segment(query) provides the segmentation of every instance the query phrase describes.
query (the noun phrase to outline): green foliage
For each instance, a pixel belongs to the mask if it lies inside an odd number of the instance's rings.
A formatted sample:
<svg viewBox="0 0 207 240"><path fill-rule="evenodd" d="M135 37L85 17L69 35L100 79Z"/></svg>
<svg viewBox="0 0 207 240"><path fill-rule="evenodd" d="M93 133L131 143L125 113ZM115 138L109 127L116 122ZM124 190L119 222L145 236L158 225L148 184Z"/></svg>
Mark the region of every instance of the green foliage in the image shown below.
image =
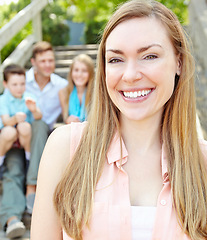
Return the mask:
<svg viewBox="0 0 207 240"><path fill-rule="evenodd" d="M42 15L42 20L43 36L43 40L50 42L53 46L64 45L68 44L69 38L69 26L65 23L64 22L67 17L65 9L60 5L57 4L58 0L54 1L53 2L53 3L47 5L45 9L43 10Z"/></svg>
<svg viewBox="0 0 207 240"><path fill-rule="evenodd" d="M14 38L10 40L10 41L1 51L1 59L2 61L8 57L15 49L20 42L29 35L32 34L32 29L31 22L29 22Z"/></svg>
<svg viewBox="0 0 207 240"><path fill-rule="evenodd" d="M44 26L43 29L43 40L50 42L53 46L56 46L65 45L68 43L69 39L69 28L66 24L59 22L60 23L56 22L57 23L52 22L54 23L49 25L45 28Z"/></svg>
<svg viewBox="0 0 207 240"><path fill-rule="evenodd" d="M30 0L21 0L16 4L12 2L10 5L6 5L0 6L0 11L1 13L0 18L0 28L6 24L8 22L20 11L26 6L30 3ZM29 23L11 40L1 51L1 61L2 61L12 53L16 47L27 35L31 34L32 30L31 23Z"/></svg>
<svg viewBox="0 0 207 240"><path fill-rule="evenodd" d="M69 39L69 27L65 24L65 20L72 20L76 22L81 22L85 23L85 35L86 43L98 43L100 38L100 34L104 28L106 23L118 5L127 1L125 0L66 0L50 0L50 2L42 12L43 38L45 40L51 42L52 45L64 45L68 43ZM18 4L12 3L9 5L0 6L0 28L4 25L10 20L21 10L31 2L31 0L19 0ZM186 0L158 0L172 10L178 17L182 24L188 24L188 14ZM3 61L16 47L27 35L31 34L32 30L32 24L28 23L7 45L7 46L2 49L1 54L1 60Z"/></svg>
<svg viewBox="0 0 207 240"><path fill-rule="evenodd" d="M109 0L105 1L99 0L69 0L68 2L68 6L70 6L69 11L70 14L73 15L73 21L77 22L81 22L85 23L85 35L86 43L98 43L100 38L100 34L104 28L105 25L113 12L113 11L117 5L123 2L125 2L125 0Z"/></svg>
<svg viewBox="0 0 207 240"><path fill-rule="evenodd" d="M69 40L69 27L64 22L67 14L65 10L66 8L65 4L63 0L53 0L52 3L48 4L42 13L43 36L43 40L49 41L53 45L57 46L58 45L66 45ZM6 5L0 6L0 28L10 21L15 15L25 7L31 3L31 0L19 0L19 3L11 3L10 5ZM5 58L9 56L21 41L29 35L32 34L32 23L30 21L2 50L1 51L1 61L4 61Z"/></svg>
<svg viewBox="0 0 207 240"><path fill-rule="evenodd" d="M100 33L103 29L106 23L118 5L127 1L125 0L109 0L105 1L99 0L70 0L68 5L75 7L75 12L73 12L73 20L79 22L84 22L86 26L85 29L85 35L86 43L97 43L100 37ZM178 17L182 24L186 24L188 22L187 7L186 0L158 0L172 10Z"/></svg>
<svg viewBox="0 0 207 240"><path fill-rule="evenodd" d="M160 2L173 11L177 16L180 22L184 25L186 25L188 22L188 16L187 1L185 0L156 0Z"/></svg>
<svg viewBox="0 0 207 240"><path fill-rule="evenodd" d="M86 26L85 29L85 41L89 44L98 43L100 39L100 38L103 28L104 25L105 27L106 21L96 21L90 20L92 21L88 21Z"/></svg>

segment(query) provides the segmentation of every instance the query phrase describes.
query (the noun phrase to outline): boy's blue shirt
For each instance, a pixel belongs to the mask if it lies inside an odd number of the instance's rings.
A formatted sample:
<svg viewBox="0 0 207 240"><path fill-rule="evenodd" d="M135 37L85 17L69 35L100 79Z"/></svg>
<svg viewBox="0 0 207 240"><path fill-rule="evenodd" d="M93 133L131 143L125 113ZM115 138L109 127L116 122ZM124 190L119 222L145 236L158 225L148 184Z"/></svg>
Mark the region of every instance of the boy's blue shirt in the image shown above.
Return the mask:
<svg viewBox="0 0 207 240"><path fill-rule="evenodd" d="M6 89L2 95L0 97L0 116L5 115L9 115L10 117L14 116L17 112L24 112L26 115L26 121L30 123L34 120L32 113L27 107L25 103L25 100L28 96L36 101L36 98L32 95L30 93L24 92L24 93L21 99L17 98L16 98L12 95L8 89ZM0 129L4 127L4 126L1 120L0 123Z"/></svg>

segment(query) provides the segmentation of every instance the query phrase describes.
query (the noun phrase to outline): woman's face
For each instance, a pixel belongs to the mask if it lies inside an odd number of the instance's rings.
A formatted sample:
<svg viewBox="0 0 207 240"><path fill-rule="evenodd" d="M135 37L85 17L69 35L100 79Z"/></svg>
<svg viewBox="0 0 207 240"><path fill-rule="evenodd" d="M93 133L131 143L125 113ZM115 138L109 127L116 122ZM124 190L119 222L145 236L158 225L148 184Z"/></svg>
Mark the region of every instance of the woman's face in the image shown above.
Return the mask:
<svg viewBox="0 0 207 240"><path fill-rule="evenodd" d="M72 73L72 77L73 81L77 88L78 87L85 87L87 85L89 78L89 73L88 68L86 64L80 61L76 61L73 66Z"/></svg>
<svg viewBox="0 0 207 240"><path fill-rule="evenodd" d="M108 92L111 99L116 106L121 111L121 116L133 120L142 120L157 115L161 116L165 104L170 98L174 89L175 74L180 75L179 59L175 54L173 46L164 27L159 20L153 17L151 18L136 18L125 21L121 23L111 32L106 41L106 83Z"/></svg>

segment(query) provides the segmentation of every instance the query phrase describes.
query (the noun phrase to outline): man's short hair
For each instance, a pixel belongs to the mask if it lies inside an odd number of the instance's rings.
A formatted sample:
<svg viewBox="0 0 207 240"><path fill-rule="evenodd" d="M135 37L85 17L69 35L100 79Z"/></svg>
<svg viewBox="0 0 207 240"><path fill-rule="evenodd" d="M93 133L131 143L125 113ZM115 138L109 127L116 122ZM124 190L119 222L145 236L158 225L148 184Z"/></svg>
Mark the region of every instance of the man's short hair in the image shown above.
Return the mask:
<svg viewBox="0 0 207 240"><path fill-rule="evenodd" d="M14 74L23 75L25 76L25 69L19 65L15 64L12 64L8 65L5 67L3 72L4 80L6 83L9 79L10 75Z"/></svg>
<svg viewBox="0 0 207 240"><path fill-rule="evenodd" d="M48 42L44 41L39 41L41 42L36 42L38 43L34 44L32 54L32 58L35 58L37 54L40 54L47 51L53 51L52 45Z"/></svg>

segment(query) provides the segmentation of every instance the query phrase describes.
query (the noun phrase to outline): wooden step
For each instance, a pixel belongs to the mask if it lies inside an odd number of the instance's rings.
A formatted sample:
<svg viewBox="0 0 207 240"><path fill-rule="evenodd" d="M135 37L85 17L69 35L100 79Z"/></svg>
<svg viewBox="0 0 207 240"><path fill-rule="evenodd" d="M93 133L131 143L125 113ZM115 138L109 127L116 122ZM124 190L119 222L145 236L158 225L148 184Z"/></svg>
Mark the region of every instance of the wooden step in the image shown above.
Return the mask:
<svg viewBox="0 0 207 240"><path fill-rule="evenodd" d="M83 53L88 55L94 60L94 64L96 64L96 60L98 51L98 45L96 44L90 44L88 45L76 45L62 46L54 47L55 52L56 66L55 73L59 75L64 78L67 78L70 67L71 64L74 58L75 57L80 54L84 54Z"/></svg>
<svg viewBox="0 0 207 240"><path fill-rule="evenodd" d="M96 59L97 55L97 51L98 52L95 48L95 50L71 50L59 51L55 51L55 58L56 60L61 59L72 59L78 55L81 54L85 54L89 55L92 59Z"/></svg>
<svg viewBox="0 0 207 240"><path fill-rule="evenodd" d="M83 53L88 55L94 60L94 64L96 64L96 61L98 49L98 45L96 44L91 44L87 45L76 45L60 46L54 47L55 54L56 66L55 73L59 75L64 78L67 78L70 66L74 58L75 57L80 54L84 54ZM26 69L28 69L32 66L30 61L29 60L25 66Z"/></svg>
<svg viewBox="0 0 207 240"><path fill-rule="evenodd" d="M98 49L98 45L96 44L89 44L85 45L72 45L62 46L58 46L54 47L54 50L57 51L77 50L94 50Z"/></svg>

